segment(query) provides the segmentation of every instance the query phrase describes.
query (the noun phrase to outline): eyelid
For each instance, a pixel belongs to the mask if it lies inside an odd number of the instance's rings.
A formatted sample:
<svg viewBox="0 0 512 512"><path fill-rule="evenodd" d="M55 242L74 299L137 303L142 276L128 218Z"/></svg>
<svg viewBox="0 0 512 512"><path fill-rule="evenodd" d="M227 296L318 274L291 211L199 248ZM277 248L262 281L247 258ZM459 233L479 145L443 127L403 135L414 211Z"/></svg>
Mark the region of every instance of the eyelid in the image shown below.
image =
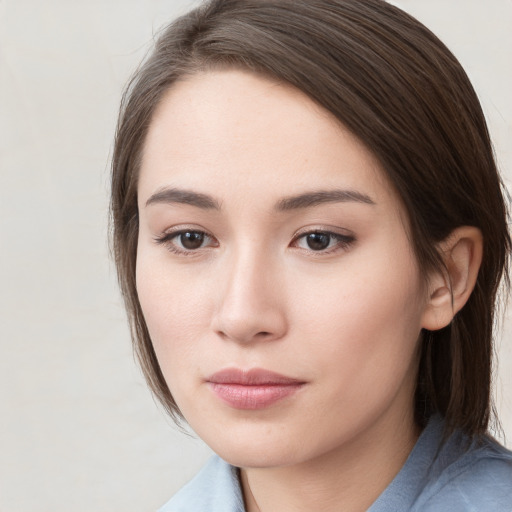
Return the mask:
<svg viewBox="0 0 512 512"><path fill-rule="evenodd" d="M165 246L171 253L187 256L193 256L212 247L218 247L218 242L212 234L206 230L197 226L183 225L179 225L167 229L159 235L155 236L154 240L156 244ZM210 245L205 247L201 247L196 249L181 249L173 243L174 239L182 234L189 232L200 233L212 241L214 241L214 246Z"/></svg>
<svg viewBox="0 0 512 512"><path fill-rule="evenodd" d="M290 245L294 245L302 238L310 234L322 234L327 235L337 240L338 244L334 247L316 251L312 249L308 249L297 247L299 249L307 252L319 257L327 255L332 253L349 249L356 241L356 237L353 232L346 230L341 230L345 232L340 232L340 228L324 227L314 227L310 226L310 227L303 228L296 233L295 234Z"/></svg>
<svg viewBox="0 0 512 512"><path fill-rule="evenodd" d="M347 229L343 228L323 225L310 225L312 226L307 226L300 229L295 233L293 237L294 239L307 234L314 233L322 233L345 237L350 237L355 238L355 234L351 231Z"/></svg>
<svg viewBox="0 0 512 512"><path fill-rule="evenodd" d="M301 229L294 234L290 244L290 246L314 255L321 257L335 252L348 250L356 241L356 237L352 232L345 229L321 226L309 226ZM178 225L167 229L159 235L153 237L156 244L165 246L172 253L187 256L196 256L205 251L219 246L217 239L208 231L200 226L184 225ZM312 234L322 234L327 235L337 241L334 247L317 250L297 247L297 242L302 238ZM173 242L180 235L189 232L200 233L210 240L210 244L194 249L181 248Z"/></svg>

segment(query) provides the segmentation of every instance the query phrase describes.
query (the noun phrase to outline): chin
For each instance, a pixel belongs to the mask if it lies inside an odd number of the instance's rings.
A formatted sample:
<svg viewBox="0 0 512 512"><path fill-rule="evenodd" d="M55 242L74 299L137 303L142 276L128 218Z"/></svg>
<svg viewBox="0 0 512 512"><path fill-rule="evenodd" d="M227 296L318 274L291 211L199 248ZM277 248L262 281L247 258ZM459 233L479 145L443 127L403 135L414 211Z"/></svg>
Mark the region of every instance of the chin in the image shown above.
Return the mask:
<svg viewBox="0 0 512 512"><path fill-rule="evenodd" d="M266 446L267 447L240 445L242 446L236 446L222 447L226 449L213 449L220 457L233 466L244 468L267 468L287 466L295 464L299 461L291 453L285 453L281 450L275 450L274 447Z"/></svg>
<svg viewBox="0 0 512 512"><path fill-rule="evenodd" d="M246 423L231 429L226 428L205 432L204 427L198 434L214 452L231 465L243 468L273 468L291 466L311 460L328 451L332 447L320 442L318 436L312 436L284 425L271 425L267 424L251 425Z"/></svg>
<svg viewBox="0 0 512 512"><path fill-rule="evenodd" d="M196 432L217 455L233 466L247 468L265 468L291 465L300 462L300 454L297 449L297 444L287 435L284 440L282 435L272 435L269 428L262 427L255 433L254 428L230 430L226 428L223 432Z"/></svg>

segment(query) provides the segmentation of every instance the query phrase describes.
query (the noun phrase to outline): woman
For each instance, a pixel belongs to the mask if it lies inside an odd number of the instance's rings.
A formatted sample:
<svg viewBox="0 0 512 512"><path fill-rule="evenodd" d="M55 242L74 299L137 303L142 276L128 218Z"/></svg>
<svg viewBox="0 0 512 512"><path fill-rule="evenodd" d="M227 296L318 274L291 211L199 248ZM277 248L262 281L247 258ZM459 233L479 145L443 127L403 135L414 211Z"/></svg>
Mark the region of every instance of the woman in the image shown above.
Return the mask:
<svg viewBox="0 0 512 512"><path fill-rule="evenodd" d="M492 340L497 291L506 270L510 245L502 189L480 105L463 69L442 43L415 19L380 0L213 0L177 20L162 33L151 56L132 79L122 106L113 161L112 202L115 257L137 352L150 387L175 420L184 419L218 455L161 511L444 510L509 510L512 502L512 454L488 437Z"/></svg>

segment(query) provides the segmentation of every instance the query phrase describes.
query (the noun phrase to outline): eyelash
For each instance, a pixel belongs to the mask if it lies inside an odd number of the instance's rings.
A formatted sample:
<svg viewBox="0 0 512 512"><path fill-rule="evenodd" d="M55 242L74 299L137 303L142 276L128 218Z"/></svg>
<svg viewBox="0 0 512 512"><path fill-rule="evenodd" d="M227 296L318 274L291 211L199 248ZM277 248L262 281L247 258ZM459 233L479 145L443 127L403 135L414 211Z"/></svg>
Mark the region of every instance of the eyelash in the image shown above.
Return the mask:
<svg viewBox="0 0 512 512"><path fill-rule="evenodd" d="M175 245L174 240L183 235L187 233L199 235L209 239L214 240L214 237L210 235L206 232L201 230L195 229L178 229L178 230L166 233L162 235L155 238L155 242L160 245L164 246L171 252L178 255L188 256L192 256L197 255L197 252L201 249L204 247L200 247L197 249L190 249L180 248Z"/></svg>
<svg viewBox="0 0 512 512"><path fill-rule="evenodd" d="M318 229L302 232L294 237L290 245L319 256L333 253L342 250L347 250L353 245L356 239L353 235L345 235L325 230ZM213 236L202 230L196 229L178 229L178 230L162 234L162 235L155 238L155 242L166 247L171 252L178 255L189 256L193 256L197 255L199 250L207 248L202 246L195 249L187 249L177 247L173 240L187 233L201 236L206 239L215 240ZM334 247L317 250L297 247L297 242L311 235L329 236L329 244L333 239L337 242ZM213 247L217 247L219 242L217 242Z"/></svg>
<svg viewBox="0 0 512 512"><path fill-rule="evenodd" d="M310 230L300 233L292 240L292 244L296 245L298 241L302 239L306 240L307 237L311 235L329 236L330 242L335 239L336 243L333 247L319 250L314 250L310 248L298 248L300 249L319 256L326 255L340 251L346 251L353 245L356 239L353 235L343 234L321 229L314 230Z"/></svg>

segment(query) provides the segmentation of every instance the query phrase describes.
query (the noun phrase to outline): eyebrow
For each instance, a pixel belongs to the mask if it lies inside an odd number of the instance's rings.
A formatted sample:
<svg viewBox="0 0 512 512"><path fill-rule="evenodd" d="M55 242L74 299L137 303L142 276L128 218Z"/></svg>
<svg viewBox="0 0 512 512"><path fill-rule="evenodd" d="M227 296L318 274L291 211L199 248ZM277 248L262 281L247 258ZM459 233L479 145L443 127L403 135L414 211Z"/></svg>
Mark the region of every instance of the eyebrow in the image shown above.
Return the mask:
<svg viewBox="0 0 512 512"><path fill-rule="evenodd" d="M146 206L153 204L172 204L174 203L191 205L206 210L220 210L221 206L219 202L209 195L188 190L173 188L164 188L153 194L146 202Z"/></svg>
<svg viewBox="0 0 512 512"><path fill-rule="evenodd" d="M274 208L277 211L287 211L311 207L326 203L349 202L356 202L375 206L375 202L367 195L353 190L336 189L334 190L323 190L308 192L293 196L283 198L277 202ZM146 206L153 204L171 204L175 203L191 205L206 210L221 210L221 204L213 197L207 194L176 188L165 188L157 191L146 201Z"/></svg>
<svg viewBox="0 0 512 512"><path fill-rule="evenodd" d="M302 194L281 199L276 205L275 209L279 211L287 211L291 210L311 207L326 203L349 202L356 202L375 206L375 202L367 195L354 190L334 189L336 190L324 190L309 192Z"/></svg>

